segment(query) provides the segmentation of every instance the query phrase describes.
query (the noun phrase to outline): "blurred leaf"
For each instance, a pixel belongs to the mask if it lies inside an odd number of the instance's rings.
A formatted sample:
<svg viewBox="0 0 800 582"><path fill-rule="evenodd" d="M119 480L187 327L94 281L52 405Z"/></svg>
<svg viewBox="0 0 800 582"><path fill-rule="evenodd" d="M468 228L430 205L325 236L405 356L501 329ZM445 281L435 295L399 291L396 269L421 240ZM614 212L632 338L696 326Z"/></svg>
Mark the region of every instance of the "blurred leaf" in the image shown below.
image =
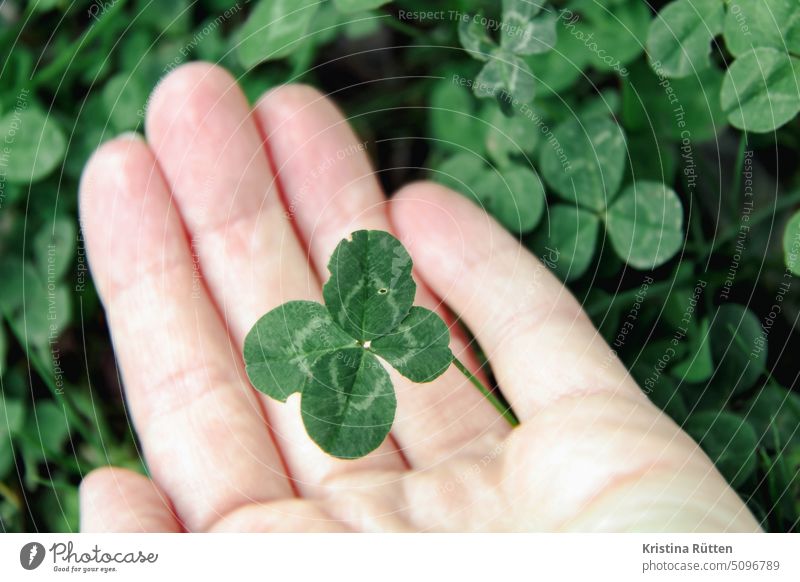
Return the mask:
<svg viewBox="0 0 800 582"><path fill-rule="evenodd" d="M526 62L517 56L497 49L492 54L492 58L487 62L474 81L473 88L475 95L482 98L495 98L502 107L510 99L523 103L528 103L533 100L535 93L535 79Z"/></svg>
<svg viewBox="0 0 800 582"><path fill-rule="evenodd" d="M15 110L8 113L0 120L0 140L7 149L7 161L4 165L6 179L12 182L26 183L38 181L54 170L64 158L66 147L66 140L61 130L53 119L37 109L30 108L19 111Z"/></svg>
<svg viewBox="0 0 800 582"><path fill-rule="evenodd" d="M522 233L532 230L540 220L544 206L544 188L539 177L532 168L521 165L514 165L496 170L488 166L475 156L463 153L452 156L439 166L438 171L432 175L435 180L463 194L474 201L492 215L511 232Z"/></svg>
<svg viewBox="0 0 800 582"><path fill-rule="evenodd" d="M33 242L37 261L43 277L51 277L54 281L59 280L66 274L72 264L77 243L77 234L74 222L66 217L60 217L53 221L49 221L45 223L37 234Z"/></svg>
<svg viewBox="0 0 800 582"><path fill-rule="evenodd" d="M121 73L112 78L106 83L102 93L103 104L109 119L115 130L122 132L137 129L143 122L143 116L139 113L143 111L150 91L148 86L142 82L138 75L130 73Z"/></svg>
<svg viewBox="0 0 800 582"><path fill-rule="evenodd" d="M771 47L781 51L800 52L800 11L796 0L738 0L729 4L724 24L724 36L726 48L735 56L739 56L756 47Z"/></svg>
<svg viewBox="0 0 800 582"><path fill-rule="evenodd" d="M738 394L750 389L763 374L767 359L767 339L757 316L746 307L735 304L726 304L719 307L711 318L710 327L710 338L712 353L716 366L714 381L726 394Z"/></svg>
<svg viewBox="0 0 800 582"><path fill-rule="evenodd" d="M58 483L43 491L37 502L41 509L49 532L79 533L79 498L78 487L71 485Z"/></svg>
<svg viewBox="0 0 800 582"><path fill-rule="evenodd" d="M478 202L480 198L475 192L474 187L487 170L484 160L477 155L472 153L462 152L449 157L436 167L431 174L432 179Z"/></svg>
<svg viewBox="0 0 800 582"><path fill-rule="evenodd" d="M800 112L800 91L797 80L800 76L800 59L791 56L787 53L770 48L758 48L749 51L737 58L727 71L721 88L721 106L726 113L731 124L737 128L756 133L770 132L786 124Z"/></svg>
<svg viewBox="0 0 800 582"><path fill-rule="evenodd" d="M298 50L301 43L305 41L308 28L320 5L319 0L260 0L239 32L237 49L241 65L248 69L265 61L283 58Z"/></svg>
<svg viewBox="0 0 800 582"><path fill-rule="evenodd" d="M538 224L544 208L545 192L539 176L531 168L519 165L510 167L498 171L488 170L483 177L475 186L475 190L480 199L494 217L508 230L515 233L524 233L530 231Z"/></svg>
<svg viewBox="0 0 800 582"><path fill-rule="evenodd" d="M197 0L171 0L167 2L160 2L156 0L138 0L133 10L134 21L137 27L147 27L156 32L158 36L164 35L170 37L177 37L188 33L191 27L192 15L192 9ZM98 2L103 2L112 4L117 0L94 0Z"/></svg>
<svg viewBox="0 0 800 582"><path fill-rule="evenodd" d="M365 38L377 33L381 30L382 21L384 17L374 12L364 12L353 15L352 18L344 20L342 24L343 34L347 39L353 40L357 40ZM322 44L318 39L316 44Z"/></svg>
<svg viewBox="0 0 800 582"><path fill-rule="evenodd" d="M578 112L578 117L586 119L596 116L606 118L610 115L616 115L619 109L620 103L620 96L618 90L611 88L607 88L600 91L592 97Z"/></svg>
<svg viewBox="0 0 800 582"><path fill-rule="evenodd" d="M389 3L392 0L334 0L335 7L341 12L347 14L354 13L366 10L374 9Z"/></svg>
<svg viewBox="0 0 800 582"><path fill-rule="evenodd" d="M485 139L485 149L494 162L502 167L509 166L511 156L521 156L526 158L534 153L540 141L542 133L542 126L536 123L533 117L523 114L510 117L506 116L495 103L488 102L481 111L481 116L487 125Z"/></svg>
<svg viewBox="0 0 800 582"><path fill-rule="evenodd" d="M26 409L23 401L6 397L4 391L0 398L0 442L7 441L8 438L12 437L22 429L25 417L25 413Z"/></svg>
<svg viewBox="0 0 800 582"><path fill-rule="evenodd" d="M567 281L576 279L585 273L591 262L594 255L600 222L596 215L582 209L561 204L550 206L545 222L535 233L531 244L537 255L552 257L546 262L562 280Z"/></svg>
<svg viewBox="0 0 800 582"><path fill-rule="evenodd" d="M754 472L757 464L756 450L758 439L754 430L745 420L734 414L726 412L703 412L691 416L683 427L701 446L714 462L724 477L735 487L743 485Z"/></svg>
<svg viewBox="0 0 800 582"><path fill-rule="evenodd" d="M483 61L488 61L491 53L495 50L496 46L494 42L489 36L486 28L482 26L476 18L462 18L459 22L458 30L459 40L464 49L474 58Z"/></svg>
<svg viewBox="0 0 800 582"><path fill-rule="evenodd" d="M679 78L697 74L711 65L711 40L723 30L724 6L722 0L676 0L665 6L650 25L647 41L647 50L651 62L658 62L665 75L674 78Z"/></svg>
<svg viewBox="0 0 800 582"><path fill-rule="evenodd" d="M537 86L549 93L557 94L573 85L581 76L583 70L588 64L590 59L583 43L575 36L561 31L558 35L554 49L544 53L532 55L525 58L537 81Z"/></svg>
<svg viewBox="0 0 800 582"><path fill-rule="evenodd" d="M631 65L630 72L623 85L622 119L626 129L652 135L660 140L667 137L677 141L688 140L692 142L699 142L713 138L726 127L727 119L719 102L719 96L723 81L723 73L712 67L688 77L671 80L660 78L643 62ZM634 156L634 164L639 163L642 156Z"/></svg>
<svg viewBox="0 0 800 582"><path fill-rule="evenodd" d="M703 319L699 324L694 324L689 333L690 350L686 358L673 366L671 373L681 381L696 383L703 382L710 378L714 370L714 367L709 340L709 325L707 319Z"/></svg>
<svg viewBox="0 0 800 582"><path fill-rule="evenodd" d="M475 100L468 90L448 79L435 84L430 96L430 107L429 111L431 136L437 140L437 145L446 150L460 152L467 150L480 154L484 150L483 143L486 129L484 124L477 118L475 110Z"/></svg>
<svg viewBox="0 0 800 582"><path fill-rule="evenodd" d="M683 226L683 210L680 200L675 192L660 182L639 181L626 188L610 207L606 215L607 229L610 240L619 257L635 268L646 270L653 269L663 264L675 255L681 247L684 239Z"/></svg>
<svg viewBox="0 0 800 582"><path fill-rule="evenodd" d="M626 156L625 136L621 128L607 118L593 116L588 119L571 119L556 127L553 133L555 137L543 149L541 156L541 170L544 178L560 197L595 211L603 210L619 189L624 171Z"/></svg>
<svg viewBox="0 0 800 582"><path fill-rule="evenodd" d="M550 12L542 14L535 18L541 10L542 5L528 0L512 0L504 2L503 21L500 31L500 44L503 49L511 53L521 56L539 54L552 50L556 42L556 15Z"/></svg>
<svg viewBox="0 0 800 582"><path fill-rule="evenodd" d="M35 414L28 415L26 424L23 429L26 439L21 443L26 454L26 462L30 463L49 462L55 461L54 456L60 452L68 441L70 434L69 422L64 410L57 404L51 400L39 400L35 406Z"/></svg>
<svg viewBox="0 0 800 582"><path fill-rule="evenodd" d="M800 276L800 210L794 214L785 228L783 240L784 255L787 268L795 275Z"/></svg>
<svg viewBox="0 0 800 582"><path fill-rule="evenodd" d="M578 3L572 8L581 14L574 16L570 10L563 10L560 17L563 27L559 29L559 37L569 35L580 41L581 48L589 65L598 71L619 73L624 76L625 67L642 53L651 16L647 3L636 0L624 0L613 2L600 2L590 0Z"/></svg>
<svg viewBox="0 0 800 582"><path fill-rule="evenodd" d="M778 447L800 444L800 396L774 383L769 383L755 394L747 407L743 411L744 416L754 428L759 439L766 448L773 450ZM774 444L772 436L773 430L779 441Z"/></svg>

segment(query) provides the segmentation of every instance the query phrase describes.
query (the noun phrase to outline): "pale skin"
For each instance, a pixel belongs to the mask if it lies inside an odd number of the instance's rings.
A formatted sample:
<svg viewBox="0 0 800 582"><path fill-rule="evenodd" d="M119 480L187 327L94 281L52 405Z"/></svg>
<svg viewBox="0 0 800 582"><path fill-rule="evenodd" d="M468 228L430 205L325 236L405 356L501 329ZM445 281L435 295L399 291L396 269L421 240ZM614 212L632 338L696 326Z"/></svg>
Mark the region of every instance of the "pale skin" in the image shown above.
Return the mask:
<svg viewBox="0 0 800 582"><path fill-rule="evenodd" d="M358 139L331 100L307 86L286 86L269 92L251 109L231 75L217 67L199 62L175 69L156 89L147 107L146 138L124 135L102 146L87 164L81 184L81 216L91 268L107 314L129 408L151 478L120 468L97 469L81 485L82 531L587 531L758 531L759 524L698 446L648 399L606 345L569 291L532 255L478 207L459 195L428 182L408 185L388 201ZM328 258L338 242L359 228L392 231L412 253L418 289L416 304L458 314L474 334L522 425L514 430L454 367L431 384L413 384L394 374L399 409L390 436L379 449L361 460L347 461L327 457L304 433L297 395L283 405L258 394L248 385L240 353L245 334L262 314L290 299L320 300ZM478 364L455 324L451 349L474 370Z"/></svg>

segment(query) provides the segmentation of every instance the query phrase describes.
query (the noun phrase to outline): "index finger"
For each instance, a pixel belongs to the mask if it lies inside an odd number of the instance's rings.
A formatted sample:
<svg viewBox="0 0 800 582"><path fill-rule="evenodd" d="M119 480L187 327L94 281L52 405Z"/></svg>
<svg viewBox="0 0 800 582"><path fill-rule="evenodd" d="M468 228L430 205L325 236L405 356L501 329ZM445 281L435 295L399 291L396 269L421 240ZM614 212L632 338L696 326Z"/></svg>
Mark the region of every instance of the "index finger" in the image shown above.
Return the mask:
<svg viewBox="0 0 800 582"><path fill-rule="evenodd" d="M528 418L550 403L561 398L600 392L615 392L633 397L646 398L568 290L544 265L490 217L462 196L438 185L423 183L406 187L391 201L391 215L397 231L407 242L415 264L425 280L465 321L486 353L505 396L521 419Z"/></svg>

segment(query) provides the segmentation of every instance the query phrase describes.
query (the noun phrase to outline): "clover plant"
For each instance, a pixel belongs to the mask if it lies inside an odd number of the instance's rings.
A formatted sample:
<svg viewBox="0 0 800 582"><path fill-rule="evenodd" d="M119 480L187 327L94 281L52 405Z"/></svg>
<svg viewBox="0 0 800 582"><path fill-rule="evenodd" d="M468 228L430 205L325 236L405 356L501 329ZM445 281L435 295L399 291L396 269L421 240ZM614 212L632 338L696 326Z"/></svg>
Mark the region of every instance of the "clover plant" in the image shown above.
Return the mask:
<svg viewBox="0 0 800 582"><path fill-rule="evenodd" d="M381 360L413 382L426 383L438 378L454 362L470 381L475 383L512 424L516 422L513 416L454 356L449 347L450 336L448 327L436 313L413 304L417 287L411 275L412 259L401 243L387 232L360 230L336 247L328 265L331 276L323 288L324 305L311 301L290 301L272 310L259 319L245 339L243 352L248 376L258 390L279 401L285 401L292 393L300 393L302 418L309 435L320 447L333 456L352 459L364 456L379 446L389 433L395 416L396 400L393 384Z"/></svg>

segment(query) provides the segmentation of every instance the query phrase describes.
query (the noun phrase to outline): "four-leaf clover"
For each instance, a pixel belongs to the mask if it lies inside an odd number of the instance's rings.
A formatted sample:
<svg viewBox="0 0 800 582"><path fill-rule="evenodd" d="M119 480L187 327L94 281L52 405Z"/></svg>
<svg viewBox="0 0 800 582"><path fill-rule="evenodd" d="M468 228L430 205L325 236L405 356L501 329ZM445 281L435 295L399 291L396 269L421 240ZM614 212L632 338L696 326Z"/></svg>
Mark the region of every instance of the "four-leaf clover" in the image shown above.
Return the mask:
<svg viewBox="0 0 800 582"><path fill-rule="evenodd" d="M394 419L396 402L393 385L381 359L391 365L402 375L415 382L430 382L442 374L455 358L449 348L449 328L436 313L413 305L416 285L411 275L412 259L400 242L386 232L360 230L336 247L328 266L331 276L323 289L324 305L311 301L290 301L272 310L259 319L245 339L244 352L247 373L254 387L276 400L284 401L295 392L301 393L302 418L309 436L326 452L339 458L359 458L377 448L388 434Z"/></svg>

